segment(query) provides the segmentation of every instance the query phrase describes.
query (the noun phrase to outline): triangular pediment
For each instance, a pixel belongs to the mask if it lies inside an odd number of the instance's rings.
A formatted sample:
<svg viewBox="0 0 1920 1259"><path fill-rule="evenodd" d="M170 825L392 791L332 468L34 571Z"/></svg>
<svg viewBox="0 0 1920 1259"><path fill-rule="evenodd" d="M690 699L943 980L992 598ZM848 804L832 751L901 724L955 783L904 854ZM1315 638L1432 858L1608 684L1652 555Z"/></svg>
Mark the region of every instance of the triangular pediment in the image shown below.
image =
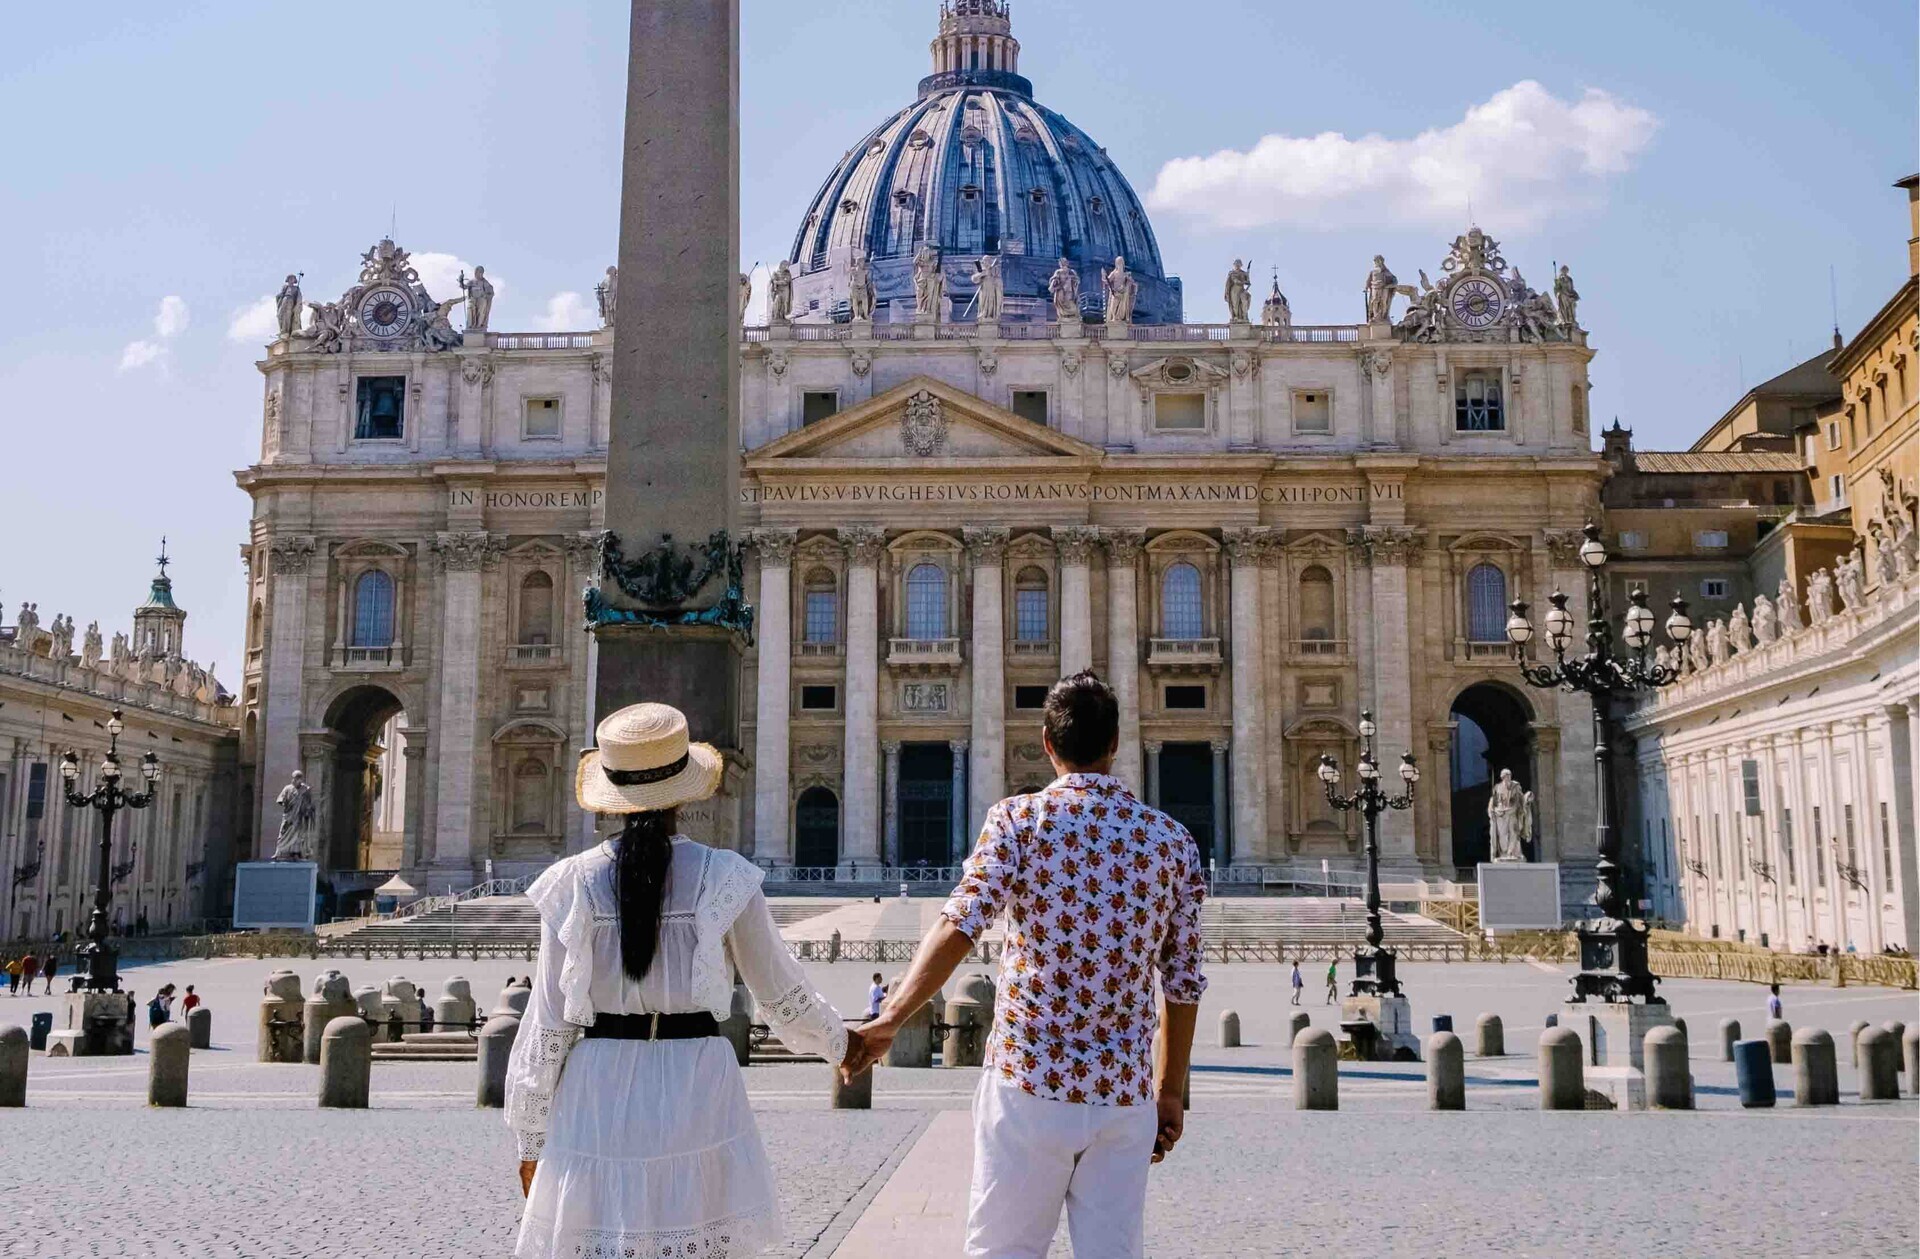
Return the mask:
<svg viewBox="0 0 1920 1259"><path fill-rule="evenodd" d="M798 460L919 462L1056 459L1098 461L1100 449L1029 420L929 376L920 375L828 419L789 434L749 454L748 468L761 469Z"/></svg>

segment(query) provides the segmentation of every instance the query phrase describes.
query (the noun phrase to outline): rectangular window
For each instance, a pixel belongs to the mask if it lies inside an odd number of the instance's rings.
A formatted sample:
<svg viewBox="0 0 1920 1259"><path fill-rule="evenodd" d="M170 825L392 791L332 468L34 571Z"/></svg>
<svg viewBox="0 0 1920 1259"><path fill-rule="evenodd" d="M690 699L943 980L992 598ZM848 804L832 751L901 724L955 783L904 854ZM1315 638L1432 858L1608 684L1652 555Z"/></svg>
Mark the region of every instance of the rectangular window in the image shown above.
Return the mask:
<svg viewBox="0 0 1920 1259"><path fill-rule="evenodd" d="M1728 533L1724 530L1696 530L1693 536L1693 542L1696 549L1725 549L1729 543Z"/></svg>
<svg viewBox="0 0 1920 1259"><path fill-rule="evenodd" d="M1830 474L1829 481L1830 498L1837 504L1845 501L1846 494L1843 474Z"/></svg>
<svg viewBox="0 0 1920 1259"><path fill-rule="evenodd" d="M559 398L529 398L524 401L523 428L523 437L529 439L558 439L561 434L561 411Z"/></svg>
<svg viewBox="0 0 1920 1259"><path fill-rule="evenodd" d="M1323 390L1295 391L1292 395L1293 428L1296 433L1325 435L1332 433L1330 394Z"/></svg>
<svg viewBox="0 0 1920 1259"><path fill-rule="evenodd" d="M1812 829L1810 837L1811 849L1810 853L1815 867L1817 888L1824 890L1827 886L1827 872L1824 857L1824 841L1821 836L1821 808L1817 805L1812 807Z"/></svg>
<svg viewBox="0 0 1920 1259"><path fill-rule="evenodd" d="M1781 811L1780 832L1781 846L1787 880L1790 885L1797 883L1797 865L1795 852L1791 809L1783 807Z"/></svg>
<svg viewBox="0 0 1920 1259"><path fill-rule="evenodd" d="M360 377L357 382L356 414L354 440L397 440L403 436L406 381L402 376Z"/></svg>
<svg viewBox="0 0 1920 1259"><path fill-rule="evenodd" d="M1713 828L1713 874L1716 881L1725 879L1726 865L1725 842L1721 824L1721 817L1717 813L1712 816Z"/></svg>
<svg viewBox="0 0 1920 1259"><path fill-rule="evenodd" d="M1011 410L1016 414L1036 424L1043 426L1048 425L1048 408L1049 396L1046 390L1016 390L1011 393Z"/></svg>
<svg viewBox="0 0 1920 1259"><path fill-rule="evenodd" d="M1848 866L1858 868L1858 857L1853 803L1843 804L1843 823Z"/></svg>
<svg viewBox="0 0 1920 1259"><path fill-rule="evenodd" d="M1019 685L1014 688L1014 708L1018 710L1040 710L1044 708L1049 687L1042 685Z"/></svg>
<svg viewBox="0 0 1920 1259"><path fill-rule="evenodd" d="M1206 425L1205 396L1201 394L1183 393L1165 393L1155 395L1155 428L1162 431L1203 431Z"/></svg>
<svg viewBox="0 0 1920 1259"><path fill-rule="evenodd" d="M36 820L44 817L47 791L48 767L43 761L30 765L25 816L27 820Z"/></svg>
<svg viewBox="0 0 1920 1259"><path fill-rule="evenodd" d="M1878 805L1880 826L1882 873L1882 885L1884 889L1891 890L1895 882L1893 859L1892 837L1888 804L1884 800Z"/></svg>
<svg viewBox="0 0 1920 1259"><path fill-rule="evenodd" d="M1724 579L1704 579L1701 583L1700 589L1702 598L1713 600L1725 600L1728 596L1728 582Z"/></svg>
<svg viewBox="0 0 1920 1259"><path fill-rule="evenodd" d="M837 592L832 590L810 590L805 593L804 616L804 641L808 643L829 644L837 641Z"/></svg>
<svg viewBox="0 0 1920 1259"><path fill-rule="evenodd" d="M831 712L837 708L837 687L833 685L803 685L800 689L800 707L802 711L822 711Z"/></svg>
<svg viewBox="0 0 1920 1259"><path fill-rule="evenodd" d="M1760 791L1758 778L1759 768L1758 761L1744 759L1741 763L1741 776L1744 813L1750 817L1758 817L1762 815Z"/></svg>
<svg viewBox="0 0 1920 1259"><path fill-rule="evenodd" d="M803 426L811 425L831 417L839 410L838 391L805 391L802 396L802 418Z"/></svg>
<svg viewBox="0 0 1920 1259"><path fill-rule="evenodd" d="M1839 449L1841 444L1841 428L1838 420L1830 420L1827 425L1827 447L1830 451Z"/></svg>
<svg viewBox="0 0 1920 1259"><path fill-rule="evenodd" d="M1016 591L1016 614L1015 637L1018 642L1045 642L1048 637L1048 624L1047 591L1043 589L1022 589Z"/></svg>
<svg viewBox="0 0 1920 1259"><path fill-rule="evenodd" d="M1456 429L1462 432L1503 431L1505 426L1500 378L1498 372L1471 370L1460 373L1455 385Z"/></svg>
<svg viewBox="0 0 1920 1259"><path fill-rule="evenodd" d="M1648 534L1641 530L1624 530L1619 533L1618 538L1619 547L1624 551L1641 551L1646 550L1649 544Z"/></svg>
<svg viewBox="0 0 1920 1259"><path fill-rule="evenodd" d="M1207 688L1203 685L1168 685L1164 692L1164 707L1169 710L1204 710L1207 705Z"/></svg>

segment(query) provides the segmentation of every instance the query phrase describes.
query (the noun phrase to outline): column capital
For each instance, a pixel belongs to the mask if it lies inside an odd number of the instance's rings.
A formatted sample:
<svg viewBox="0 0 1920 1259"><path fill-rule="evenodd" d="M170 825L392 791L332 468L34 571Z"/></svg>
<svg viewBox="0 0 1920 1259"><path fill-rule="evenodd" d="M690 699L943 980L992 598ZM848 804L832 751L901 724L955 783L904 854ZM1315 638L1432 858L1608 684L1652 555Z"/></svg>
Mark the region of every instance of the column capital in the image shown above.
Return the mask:
<svg viewBox="0 0 1920 1259"><path fill-rule="evenodd" d="M1157 756L1162 750L1164 745L1162 740L1143 740L1143 746L1148 754Z"/></svg>
<svg viewBox="0 0 1920 1259"><path fill-rule="evenodd" d="M1209 747L1215 756L1225 755L1230 749L1231 743L1230 739L1216 738L1209 740Z"/></svg>
<svg viewBox="0 0 1920 1259"><path fill-rule="evenodd" d="M269 542L271 572L280 575L297 576L307 573L309 563L317 548L316 540L312 536L296 535L275 535Z"/></svg>
<svg viewBox="0 0 1920 1259"><path fill-rule="evenodd" d="M596 574L599 570L600 560L601 532L585 531L566 536L563 540L563 547L569 559L575 566Z"/></svg>
<svg viewBox="0 0 1920 1259"><path fill-rule="evenodd" d="M970 741L966 739L957 739L949 741L953 755L957 758L964 757L970 749Z"/></svg>
<svg viewBox="0 0 1920 1259"><path fill-rule="evenodd" d="M764 527L751 530L748 536L749 543L763 566L790 566L792 553L797 537L797 529Z"/></svg>
<svg viewBox="0 0 1920 1259"><path fill-rule="evenodd" d="M1060 563L1064 566L1088 566L1100 533L1091 526L1076 526L1055 527L1053 535Z"/></svg>
<svg viewBox="0 0 1920 1259"><path fill-rule="evenodd" d="M838 529L839 539L845 549L849 561L852 565L871 567L877 563L884 547L885 537L884 530L876 526L848 526Z"/></svg>
<svg viewBox="0 0 1920 1259"><path fill-rule="evenodd" d="M968 526L961 531L971 567L996 567L1003 563L1010 530L1000 526Z"/></svg>
<svg viewBox="0 0 1920 1259"><path fill-rule="evenodd" d="M1375 566L1386 565L1403 565L1418 557L1424 547L1425 530L1420 528L1382 525L1368 525L1348 532L1349 542L1357 551L1363 563Z"/></svg>
<svg viewBox="0 0 1920 1259"><path fill-rule="evenodd" d="M472 532L443 532L436 534L430 543L430 549L438 558L442 569L447 572L484 571L494 568L505 549L503 540L495 535L482 531Z"/></svg>
<svg viewBox="0 0 1920 1259"><path fill-rule="evenodd" d="M883 740L880 745L883 754L889 757L897 756L903 744L898 740Z"/></svg>
<svg viewBox="0 0 1920 1259"><path fill-rule="evenodd" d="M1130 565L1137 560L1144 546L1144 529L1106 526L1098 529L1099 538L1106 549L1110 566Z"/></svg>
<svg viewBox="0 0 1920 1259"><path fill-rule="evenodd" d="M1578 550L1585 540L1581 529L1566 528L1558 529L1548 528L1541 531L1542 543L1548 551L1552 563L1557 566L1570 567L1579 565Z"/></svg>
<svg viewBox="0 0 1920 1259"><path fill-rule="evenodd" d="M1262 562L1273 548L1274 542L1273 530L1265 527L1249 526L1223 529L1223 541L1234 566L1251 565Z"/></svg>

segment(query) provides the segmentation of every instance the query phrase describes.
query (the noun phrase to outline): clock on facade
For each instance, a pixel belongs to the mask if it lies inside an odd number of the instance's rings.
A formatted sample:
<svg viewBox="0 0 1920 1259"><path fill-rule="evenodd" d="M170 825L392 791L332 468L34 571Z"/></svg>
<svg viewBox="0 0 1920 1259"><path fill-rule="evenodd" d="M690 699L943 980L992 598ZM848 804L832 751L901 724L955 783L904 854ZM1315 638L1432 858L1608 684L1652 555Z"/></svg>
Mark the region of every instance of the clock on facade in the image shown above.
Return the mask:
<svg viewBox="0 0 1920 1259"><path fill-rule="evenodd" d="M358 307L358 317L363 330L367 335L384 340L400 336L411 326L413 313L411 300L407 293L397 287L382 285L369 290L361 296Z"/></svg>
<svg viewBox="0 0 1920 1259"><path fill-rule="evenodd" d="M1454 320L1465 328L1482 329L1496 323L1506 311L1506 295L1501 284L1481 276L1469 276L1456 281L1448 296L1448 308Z"/></svg>

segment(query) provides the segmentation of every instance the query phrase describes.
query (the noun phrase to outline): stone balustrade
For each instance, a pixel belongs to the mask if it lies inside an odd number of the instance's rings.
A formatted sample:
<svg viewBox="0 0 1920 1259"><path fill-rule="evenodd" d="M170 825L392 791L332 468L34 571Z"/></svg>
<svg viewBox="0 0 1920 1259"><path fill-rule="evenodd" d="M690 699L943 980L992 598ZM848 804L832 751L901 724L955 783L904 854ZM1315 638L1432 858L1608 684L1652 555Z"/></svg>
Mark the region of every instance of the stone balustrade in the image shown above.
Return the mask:
<svg viewBox="0 0 1920 1259"><path fill-rule="evenodd" d="M81 658L46 656L16 648L9 642L0 642L0 673L64 689L88 693L113 704L177 716L211 724L233 725L235 709L181 694L160 683L146 680L126 678L113 671L111 663L104 659L91 668Z"/></svg>

